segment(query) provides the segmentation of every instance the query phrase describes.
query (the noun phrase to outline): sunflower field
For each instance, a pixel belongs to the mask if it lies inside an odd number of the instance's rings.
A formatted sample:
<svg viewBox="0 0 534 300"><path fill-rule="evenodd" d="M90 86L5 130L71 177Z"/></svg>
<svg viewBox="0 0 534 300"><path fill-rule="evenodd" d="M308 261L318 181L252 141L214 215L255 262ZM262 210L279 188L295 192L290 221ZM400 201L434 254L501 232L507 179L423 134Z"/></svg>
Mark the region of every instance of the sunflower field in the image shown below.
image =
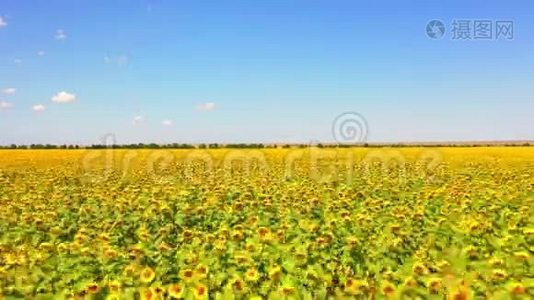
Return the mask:
<svg viewBox="0 0 534 300"><path fill-rule="evenodd" d="M534 147L356 148L321 149L312 147L303 149L111 150L0 150L0 299L534 299Z"/></svg>

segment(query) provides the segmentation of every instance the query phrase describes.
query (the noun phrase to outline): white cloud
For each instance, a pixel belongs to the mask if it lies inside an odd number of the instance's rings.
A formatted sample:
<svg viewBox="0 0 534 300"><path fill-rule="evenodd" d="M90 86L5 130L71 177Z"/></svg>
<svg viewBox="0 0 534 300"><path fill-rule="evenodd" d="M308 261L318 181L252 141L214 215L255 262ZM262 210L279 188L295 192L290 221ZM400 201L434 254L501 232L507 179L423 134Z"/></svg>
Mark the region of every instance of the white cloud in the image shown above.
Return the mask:
<svg viewBox="0 0 534 300"><path fill-rule="evenodd" d="M37 55L42 57L43 56L46 54L44 51L39 51L38 50Z"/></svg>
<svg viewBox="0 0 534 300"><path fill-rule="evenodd" d="M55 39L59 40L63 40L67 38L67 36L64 30L62 29L58 29L57 31L56 29Z"/></svg>
<svg viewBox="0 0 534 300"><path fill-rule="evenodd" d="M0 109L8 109L12 107L12 104L6 101L0 101Z"/></svg>
<svg viewBox="0 0 534 300"><path fill-rule="evenodd" d="M51 98L52 102L57 103L71 103L75 101L76 99L76 95L74 94L63 91L58 93Z"/></svg>
<svg viewBox="0 0 534 300"><path fill-rule="evenodd" d="M132 121L133 126L134 125L144 122L144 117L140 115L136 116L135 116Z"/></svg>
<svg viewBox="0 0 534 300"><path fill-rule="evenodd" d="M36 104L38 105L33 105L32 108L33 111L40 112L45 110L45 106L40 104Z"/></svg>
<svg viewBox="0 0 534 300"><path fill-rule="evenodd" d="M14 88L6 88L2 90L2 93L7 95L11 95L16 93L17 90Z"/></svg>
<svg viewBox="0 0 534 300"><path fill-rule="evenodd" d="M121 56L118 56L116 60L117 60L117 64L120 65L124 65L128 64L129 61L128 56L124 55L119 55Z"/></svg>
<svg viewBox="0 0 534 300"><path fill-rule="evenodd" d="M110 64L115 64L119 66L127 66L129 62L129 60L128 56L124 55L114 56L107 56L107 54L104 58L105 63Z"/></svg>
<svg viewBox="0 0 534 300"><path fill-rule="evenodd" d="M200 110L205 111L207 111L214 110L216 105L212 102L208 102L206 103L199 104L197 108Z"/></svg>
<svg viewBox="0 0 534 300"><path fill-rule="evenodd" d="M6 27L8 24L6 20L4 18L0 17L0 28Z"/></svg>
<svg viewBox="0 0 534 300"><path fill-rule="evenodd" d="M162 123L164 126L171 126L173 123L173 121L171 120L163 120Z"/></svg>

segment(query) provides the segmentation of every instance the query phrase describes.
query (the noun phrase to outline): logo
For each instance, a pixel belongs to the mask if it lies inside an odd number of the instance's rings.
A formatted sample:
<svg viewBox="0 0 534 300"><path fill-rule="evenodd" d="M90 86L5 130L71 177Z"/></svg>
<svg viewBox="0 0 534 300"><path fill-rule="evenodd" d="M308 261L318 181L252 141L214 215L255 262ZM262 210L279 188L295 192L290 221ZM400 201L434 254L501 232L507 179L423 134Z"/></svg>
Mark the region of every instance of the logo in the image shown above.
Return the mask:
<svg viewBox="0 0 534 300"><path fill-rule="evenodd" d="M429 21L426 27L426 33L429 38L434 39L439 39L443 37L445 33L445 26L443 22L439 20L433 20Z"/></svg>

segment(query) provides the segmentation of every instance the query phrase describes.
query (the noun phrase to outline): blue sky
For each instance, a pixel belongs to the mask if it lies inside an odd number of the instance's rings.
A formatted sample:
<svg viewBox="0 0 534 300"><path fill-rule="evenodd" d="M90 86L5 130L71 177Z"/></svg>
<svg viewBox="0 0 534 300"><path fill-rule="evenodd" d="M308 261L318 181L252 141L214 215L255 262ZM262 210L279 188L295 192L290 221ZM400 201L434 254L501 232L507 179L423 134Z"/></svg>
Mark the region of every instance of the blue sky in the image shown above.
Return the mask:
<svg viewBox="0 0 534 300"><path fill-rule="evenodd" d="M111 1L1 0L0 6L0 144L21 143L98 143L103 135L114 134L118 143L145 142L332 142L332 121L343 112L354 111L364 116L367 122L369 142L498 140L534 139L534 3L530 1L292 1L288 0L242 1L175 1L153 0ZM514 39L455 40L451 31L454 19L473 20L510 20L514 22ZM431 19L443 20L447 32L441 39L430 39L424 29Z"/></svg>

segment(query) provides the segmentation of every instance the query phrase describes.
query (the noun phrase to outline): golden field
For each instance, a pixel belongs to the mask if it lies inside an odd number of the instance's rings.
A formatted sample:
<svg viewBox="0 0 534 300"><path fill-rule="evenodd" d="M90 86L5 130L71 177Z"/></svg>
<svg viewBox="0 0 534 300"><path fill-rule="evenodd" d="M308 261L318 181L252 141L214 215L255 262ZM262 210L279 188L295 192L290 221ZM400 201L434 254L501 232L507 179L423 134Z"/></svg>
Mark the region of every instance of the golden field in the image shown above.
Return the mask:
<svg viewBox="0 0 534 300"><path fill-rule="evenodd" d="M57 299L352 299L534 299L534 147L415 148L322 148L243 150L0 150L0 298Z"/></svg>

